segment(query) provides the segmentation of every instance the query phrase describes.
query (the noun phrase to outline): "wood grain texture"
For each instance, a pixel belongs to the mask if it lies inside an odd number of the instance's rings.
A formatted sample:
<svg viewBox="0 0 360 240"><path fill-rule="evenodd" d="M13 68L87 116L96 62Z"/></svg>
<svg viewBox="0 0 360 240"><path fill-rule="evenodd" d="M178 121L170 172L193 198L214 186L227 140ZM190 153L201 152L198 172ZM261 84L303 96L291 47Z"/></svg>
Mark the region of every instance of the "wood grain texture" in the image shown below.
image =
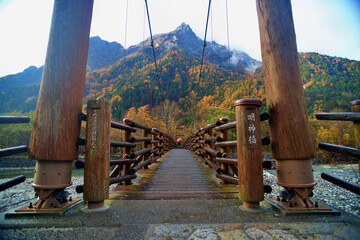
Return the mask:
<svg viewBox="0 0 360 240"><path fill-rule="evenodd" d="M312 157L314 153L312 138L308 121L306 105L300 72L297 48L290 0L256 0L259 25L261 48L266 90L267 105L269 110L270 117L269 122L270 126L272 151L274 159L306 159Z"/></svg>
<svg viewBox="0 0 360 240"><path fill-rule="evenodd" d="M264 198L263 174L262 165L262 155L261 136L260 121L259 106L253 105L242 104L240 105L236 105L236 124L237 146L238 172L238 179L239 199L248 202L261 202ZM261 104L261 101L257 101Z"/></svg>
<svg viewBox="0 0 360 240"><path fill-rule="evenodd" d="M29 145L29 156L41 160L75 160L78 156L78 150L76 145L76 141L79 135L80 128L78 117L79 112L81 112L84 90L86 67L89 44L89 36L93 4L93 0L80 0L76 1L68 0L55 0L45 64L38 99L35 116L34 125Z"/></svg>
<svg viewBox="0 0 360 240"><path fill-rule="evenodd" d="M84 185L84 200L87 201L96 202L105 200L109 195L109 182L110 160L110 146L111 112L111 106L110 102L103 100L93 100L89 101L88 100L87 113L86 136L85 153Z"/></svg>
<svg viewBox="0 0 360 240"><path fill-rule="evenodd" d="M110 199L143 199L147 200L160 199L233 199L237 199L237 187L233 184L229 184L223 185L219 184L221 180L216 177L216 173L202 162L199 158L195 157L188 151L184 149L174 149L154 163L147 170L143 170L137 173L138 176L133 185L127 186L118 186L110 192Z"/></svg>

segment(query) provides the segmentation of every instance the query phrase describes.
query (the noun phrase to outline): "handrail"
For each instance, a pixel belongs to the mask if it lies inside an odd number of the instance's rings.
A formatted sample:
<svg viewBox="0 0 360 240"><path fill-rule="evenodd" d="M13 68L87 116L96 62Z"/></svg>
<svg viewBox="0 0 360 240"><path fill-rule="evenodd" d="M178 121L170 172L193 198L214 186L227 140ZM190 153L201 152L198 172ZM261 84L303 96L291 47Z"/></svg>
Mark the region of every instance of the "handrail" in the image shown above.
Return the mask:
<svg viewBox="0 0 360 240"><path fill-rule="evenodd" d="M256 166L260 168L269 168L273 165L271 161L261 160L261 145L267 145L271 142L269 137L259 137L260 131L260 121L264 121L269 119L269 114L265 113L259 114L257 109L261 104L260 100L252 99L243 99L235 103L237 114L236 112L237 120L229 123L227 118L222 118L218 121L209 124L191 134L185 141L185 148L195 153L206 164L216 171L216 177L222 179L222 184L238 184L239 190L244 194L241 199L247 202L257 202L263 199L264 192L269 192L271 187L262 185L263 183L256 180L255 188L256 194L251 193L255 189L249 189L247 185L242 183L246 177L243 177L246 175L253 179L262 178L262 174L258 175L260 171L248 166ZM229 159L229 147L239 148L239 143L242 148L241 152L251 159L245 160L249 162L242 166L238 166L239 159ZM228 140L228 131L234 129L237 133L236 140ZM260 149L256 151L256 159L250 156L254 151L248 151L247 148L254 149ZM238 125L245 132L239 133L245 137L239 135ZM213 130L221 133L217 137L213 134ZM258 161L255 165L251 161ZM238 177L238 173L241 177L241 181ZM260 153L260 159L257 158ZM220 151L216 149L220 147ZM239 158L239 149L238 152L238 158ZM257 135L255 136L255 130ZM260 143L260 148L258 147Z"/></svg>
<svg viewBox="0 0 360 240"><path fill-rule="evenodd" d="M318 144L318 148L323 150L342 154L358 158L359 170L359 174L360 172L360 128L360 100L355 100L350 103L351 109L352 107L352 112L324 113L316 113L316 119L321 120L326 120L349 121L353 121L355 134L355 139L357 148L355 148L327 143L321 142ZM326 173L322 173L321 177L326 180L343 188L353 192L360 195L360 187L347 182L336 177L330 175Z"/></svg>
<svg viewBox="0 0 360 240"><path fill-rule="evenodd" d="M25 181L26 179L26 177L22 175L19 176L14 178L13 178L7 181L0 184L0 191L3 191L7 189L17 185Z"/></svg>
<svg viewBox="0 0 360 240"><path fill-rule="evenodd" d="M355 157L360 158L360 149L349 147L338 145L321 142L317 145L320 149L341 154Z"/></svg>
<svg viewBox="0 0 360 240"><path fill-rule="evenodd" d="M236 127L236 121L232 122L230 122L226 124L221 125L214 128L215 131L220 131L225 130L232 129Z"/></svg>
<svg viewBox="0 0 360 240"><path fill-rule="evenodd" d="M148 142L150 143L152 138L150 137L134 137L130 139L130 142L134 143L135 142Z"/></svg>
<svg viewBox="0 0 360 240"><path fill-rule="evenodd" d="M0 149L0 157L2 157L18 154L23 153L28 151L28 146L26 145L20 145L22 146L11 147L3 149Z"/></svg>
<svg viewBox="0 0 360 240"><path fill-rule="evenodd" d="M27 116L0 116L0 124L12 124L29 123L31 119ZM22 146L8 147L10 148L0 149L0 157L4 157L13 155L27 152L28 150L28 146L26 145L20 145ZM22 175L19 176L11 179L5 182L0 184L0 191L3 191L7 189L17 185L25 181L26 177Z"/></svg>
<svg viewBox="0 0 360 240"><path fill-rule="evenodd" d="M141 123L131 122L130 126L136 128L142 129L150 131L152 130L152 128L142 124Z"/></svg>
<svg viewBox="0 0 360 240"><path fill-rule="evenodd" d="M135 173L144 168L145 169L159 158L166 152L176 147L175 141L168 135L154 128L139 123L133 122L130 118L125 118L122 123L111 121L110 127L125 131L124 132L122 141L110 141L110 129L107 133L102 125L95 126L93 125L100 124L98 119L104 119L98 116L106 116L105 119L110 119L109 113L111 112L100 108L108 104L102 104L92 104L100 107L88 114L80 113L78 118L82 121L87 121L86 136L90 136L89 144L85 138L78 138L77 145L86 145L86 150L85 159L89 156L98 156L93 152L98 150L100 154L106 155L106 147L119 147L123 148L123 154L122 158L116 159L106 159L100 163L97 161L91 160L89 164L99 165L100 164L108 166L91 166L90 169L109 169L110 165L115 166L108 177L109 184L120 183L127 185L131 183L131 180L137 177ZM77 192L84 192L84 199L86 195L89 203L98 201L99 197L94 197L89 193L99 191L94 188L92 191L92 186L98 185L105 190L99 193L102 202L106 197L105 193L109 191L107 186L103 184L92 183L77 186ZM85 167L85 171L84 176L87 170L86 163L87 161L77 160L75 164L78 168ZM97 142L97 136L101 136L111 146L103 146L105 145ZM139 129L142 129L143 137L136 137L130 136ZM107 175L103 175L96 180L106 182ZM85 177L84 181L93 181L93 179ZM133 148L140 146L140 150L134 151ZM90 147L92 155L87 155ZM89 123L93 124L88 128ZM106 121L101 124L106 125ZM105 148L102 150L99 148Z"/></svg>
<svg viewBox="0 0 360 240"><path fill-rule="evenodd" d="M27 116L0 116L0 124L13 124L24 123L28 123L30 122L30 118Z"/></svg>
<svg viewBox="0 0 360 240"><path fill-rule="evenodd" d="M321 120L332 120L345 121L349 121L360 122L360 113L356 112L338 112L336 113L317 113L316 115L316 119Z"/></svg>
<svg viewBox="0 0 360 240"><path fill-rule="evenodd" d="M124 124L113 121L111 121L111 127L114 128L118 129L132 132L136 132L136 128L134 127L128 126ZM80 112L78 115L79 122L80 121L87 121L87 114Z"/></svg>
<svg viewBox="0 0 360 240"><path fill-rule="evenodd" d="M329 174L325 173L321 173L321 178L330 182L338 186L348 190L358 195L360 195L360 186L353 184L338 178Z"/></svg>

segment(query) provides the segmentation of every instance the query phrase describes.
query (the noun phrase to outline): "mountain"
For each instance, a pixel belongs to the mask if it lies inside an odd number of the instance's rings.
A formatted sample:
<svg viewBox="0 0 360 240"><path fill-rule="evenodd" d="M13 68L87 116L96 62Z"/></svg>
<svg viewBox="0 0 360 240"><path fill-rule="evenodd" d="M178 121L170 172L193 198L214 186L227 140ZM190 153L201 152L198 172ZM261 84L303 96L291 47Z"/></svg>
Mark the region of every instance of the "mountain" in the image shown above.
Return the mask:
<svg viewBox="0 0 360 240"><path fill-rule="evenodd" d="M0 78L0 89L1 93L0 98L0 113L16 111L30 111L35 109L42 75L43 67L38 68L34 66L31 66L20 73L8 75ZM106 41L97 36L90 38L89 47L87 66L87 71L89 71L102 68L112 64L124 56L124 49L119 43Z"/></svg>
<svg viewBox="0 0 360 240"><path fill-rule="evenodd" d="M197 37L188 24L183 23L173 31L163 34L158 34L153 37L155 47L162 50L158 52L160 59L164 53L170 48L175 48L184 50L188 54L197 58L201 58L204 41L198 37ZM253 71L261 66L261 62L251 58L249 55L242 51L236 50L228 51L227 47L220 45L214 41L206 43L205 58L204 56L205 61L214 65L225 68L230 68L239 70L239 68L244 70ZM151 43L150 39L149 39L139 44L131 47L126 51L128 55L139 50L140 48L149 47Z"/></svg>
<svg viewBox="0 0 360 240"><path fill-rule="evenodd" d="M197 111L201 116L207 108L212 107L226 111L231 110L236 99L248 97L257 97L266 103L261 63L251 58L245 52L233 50L229 53L226 47L213 42L207 42L204 65L202 71L202 77L199 78L203 40L196 36L189 26L183 23L174 31L154 36L154 44L159 72L160 88L158 84L150 39L133 46L124 51L120 44L106 42L97 37L91 38L88 63L92 70L87 72L84 96L85 100L106 98L112 101L112 113L115 118L121 119L132 106L137 108L147 105L151 108L159 108L162 104L164 98L177 105L182 115L177 117L181 124L189 124ZM299 60L308 111L312 118L316 112L323 111L327 112L341 110L350 111L348 104L351 100L360 99L360 62L337 57L332 57L315 53L299 53ZM36 102L41 74L37 75L40 70L35 67L31 67L17 76L11 75L0 78L0 111L5 112L34 110ZM29 77L24 77L25 71ZM164 96L160 96L160 90Z"/></svg>
<svg viewBox="0 0 360 240"><path fill-rule="evenodd" d="M35 84L39 85L41 81L42 72L43 70L43 66L39 68L38 68L34 66L30 66L22 72L20 73L8 75L0 78L0 89L5 89L10 87L21 86L31 85Z"/></svg>
<svg viewBox="0 0 360 240"><path fill-rule="evenodd" d="M309 113L313 114L319 111L323 111L327 112L332 111L351 111L349 104L352 100L360 99L360 62L358 61L337 57L332 57L312 52L308 53L300 53L299 56L300 71L301 71L306 100Z"/></svg>
<svg viewBox="0 0 360 240"><path fill-rule="evenodd" d="M114 63L124 56L124 51L125 51L122 45L116 42L110 42L103 40L100 37L96 36L90 38L88 57L87 66L88 64L88 70L92 70L99 69L105 67Z"/></svg>

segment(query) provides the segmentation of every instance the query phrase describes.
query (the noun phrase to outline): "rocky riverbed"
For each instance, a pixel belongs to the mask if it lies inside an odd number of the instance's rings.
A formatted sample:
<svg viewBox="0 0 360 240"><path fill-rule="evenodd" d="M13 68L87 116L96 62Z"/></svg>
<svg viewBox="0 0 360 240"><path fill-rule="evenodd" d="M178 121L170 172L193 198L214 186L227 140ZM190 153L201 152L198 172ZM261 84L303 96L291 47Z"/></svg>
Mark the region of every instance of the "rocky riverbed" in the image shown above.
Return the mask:
<svg viewBox="0 0 360 240"><path fill-rule="evenodd" d="M326 165L314 165L314 177L317 184L314 190L314 199L337 209L356 215L360 216L360 196L353 193L324 180L320 176L321 172L326 172L349 182L359 185L359 178L357 165L354 164L350 165L340 165L336 166ZM33 182L33 178L28 178L25 182L4 191L0 192L0 213L11 209L18 208L27 205L30 201L34 203L36 200L34 191L30 184ZM271 186L273 190L271 194L266 194L265 197L276 198L283 189L276 184L276 179L275 170L266 170L263 175L264 177L264 184L272 185ZM67 188L67 191L71 194L72 198L82 198L82 194L75 193L75 186L83 184L83 177L72 177L73 185ZM0 179L0 183L7 181L9 179Z"/></svg>

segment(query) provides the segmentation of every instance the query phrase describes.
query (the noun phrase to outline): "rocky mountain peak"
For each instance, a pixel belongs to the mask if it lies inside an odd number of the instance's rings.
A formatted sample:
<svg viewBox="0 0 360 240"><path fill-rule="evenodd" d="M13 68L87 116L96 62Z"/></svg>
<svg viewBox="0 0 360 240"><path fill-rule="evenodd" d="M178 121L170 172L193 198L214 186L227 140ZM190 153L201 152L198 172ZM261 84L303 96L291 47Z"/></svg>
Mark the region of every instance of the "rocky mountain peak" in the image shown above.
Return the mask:
<svg viewBox="0 0 360 240"><path fill-rule="evenodd" d="M174 30L177 31L191 31L192 33L192 30L189 25L184 22L183 22Z"/></svg>

